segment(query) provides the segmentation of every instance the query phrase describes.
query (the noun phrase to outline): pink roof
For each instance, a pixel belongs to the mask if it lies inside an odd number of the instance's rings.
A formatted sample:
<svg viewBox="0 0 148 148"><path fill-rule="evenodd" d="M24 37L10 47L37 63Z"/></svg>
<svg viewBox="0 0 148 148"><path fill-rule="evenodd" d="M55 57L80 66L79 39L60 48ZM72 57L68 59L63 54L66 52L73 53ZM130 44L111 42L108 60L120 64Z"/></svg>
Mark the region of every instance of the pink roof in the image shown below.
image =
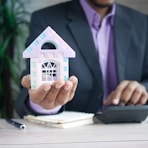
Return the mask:
<svg viewBox="0 0 148 148"><path fill-rule="evenodd" d="M23 53L23 58L39 58L40 54L43 53L48 56L47 52L48 53L53 53L55 56L59 54L57 53L62 53L63 55L63 57L75 57L75 51L60 37L51 27L47 27L33 42L29 45ZM55 45L56 47L56 49L42 49L43 44L45 43L49 43L49 42Z"/></svg>

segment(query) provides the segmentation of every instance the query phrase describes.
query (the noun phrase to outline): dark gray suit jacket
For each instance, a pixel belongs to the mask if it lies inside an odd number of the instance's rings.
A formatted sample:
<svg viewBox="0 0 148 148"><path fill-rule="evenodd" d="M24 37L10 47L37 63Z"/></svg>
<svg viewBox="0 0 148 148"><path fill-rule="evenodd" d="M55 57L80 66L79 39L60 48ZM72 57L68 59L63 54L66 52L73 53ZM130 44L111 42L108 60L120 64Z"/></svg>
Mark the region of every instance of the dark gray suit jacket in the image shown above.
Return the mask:
<svg viewBox="0 0 148 148"><path fill-rule="evenodd" d="M30 35L27 41L27 47L47 26L51 26L76 52L76 58L70 60L70 75L74 75L78 77L79 81L78 87L74 99L64 106L66 110L72 110L88 112L96 112L102 104L103 90L102 76L101 73L100 66L98 63L98 58L95 47L93 41L92 35L83 11L82 10L78 0L73 0L73 1L46 8L33 13L32 15L30 27ZM134 80L139 82L145 86L148 91L148 21L147 16L123 6L117 4L114 22L114 29L113 27L114 35L115 57L117 70L118 82L125 80ZM17 98L15 103L15 107L17 112L21 117L26 114L31 113L35 114L27 107L28 93L26 89L22 88L20 93ZM29 73L29 60L27 60L27 65L26 70L22 73L24 75Z"/></svg>

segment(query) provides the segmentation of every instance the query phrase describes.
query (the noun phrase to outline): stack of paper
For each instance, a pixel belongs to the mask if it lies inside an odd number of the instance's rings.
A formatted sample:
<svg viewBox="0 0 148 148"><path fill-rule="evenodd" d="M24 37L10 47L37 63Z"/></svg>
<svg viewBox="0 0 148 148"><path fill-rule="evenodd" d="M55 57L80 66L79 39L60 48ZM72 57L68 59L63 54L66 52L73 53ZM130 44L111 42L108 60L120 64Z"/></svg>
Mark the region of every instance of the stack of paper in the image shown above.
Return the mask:
<svg viewBox="0 0 148 148"><path fill-rule="evenodd" d="M65 111L63 112L58 114L52 115L36 116L29 115L24 117L24 119L28 119L27 120L41 124L48 125L53 127L64 128L69 128L73 127L82 126L90 124L94 123L93 122L93 118L94 114L90 113L77 112Z"/></svg>

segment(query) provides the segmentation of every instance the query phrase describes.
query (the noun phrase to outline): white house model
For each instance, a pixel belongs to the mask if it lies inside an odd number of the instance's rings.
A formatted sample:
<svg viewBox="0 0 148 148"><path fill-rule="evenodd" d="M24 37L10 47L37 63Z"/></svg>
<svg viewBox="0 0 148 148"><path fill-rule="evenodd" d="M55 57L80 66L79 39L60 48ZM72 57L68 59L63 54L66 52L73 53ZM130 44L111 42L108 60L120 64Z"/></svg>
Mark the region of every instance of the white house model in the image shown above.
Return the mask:
<svg viewBox="0 0 148 148"><path fill-rule="evenodd" d="M50 27L47 27L33 42L29 45L23 53L23 58L30 58L30 64L31 84L31 89L33 89L33 90L39 87L41 84L46 83L52 83L56 80L67 80L69 76L69 58L73 58L75 57L75 53L71 47Z"/></svg>

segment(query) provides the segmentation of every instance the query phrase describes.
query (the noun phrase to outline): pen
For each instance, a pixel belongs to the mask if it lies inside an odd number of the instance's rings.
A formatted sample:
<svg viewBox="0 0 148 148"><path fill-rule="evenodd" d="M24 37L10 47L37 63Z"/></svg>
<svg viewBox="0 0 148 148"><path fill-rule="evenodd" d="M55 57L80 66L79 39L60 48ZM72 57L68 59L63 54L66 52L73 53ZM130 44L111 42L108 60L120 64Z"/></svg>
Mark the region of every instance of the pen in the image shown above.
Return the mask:
<svg viewBox="0 0 148 148"><path fill-rule="evenodd" d="M6 121L10 124L21 130L25 130L26 129L26 125L15 121L11 119L7 118Z"/></svg>

